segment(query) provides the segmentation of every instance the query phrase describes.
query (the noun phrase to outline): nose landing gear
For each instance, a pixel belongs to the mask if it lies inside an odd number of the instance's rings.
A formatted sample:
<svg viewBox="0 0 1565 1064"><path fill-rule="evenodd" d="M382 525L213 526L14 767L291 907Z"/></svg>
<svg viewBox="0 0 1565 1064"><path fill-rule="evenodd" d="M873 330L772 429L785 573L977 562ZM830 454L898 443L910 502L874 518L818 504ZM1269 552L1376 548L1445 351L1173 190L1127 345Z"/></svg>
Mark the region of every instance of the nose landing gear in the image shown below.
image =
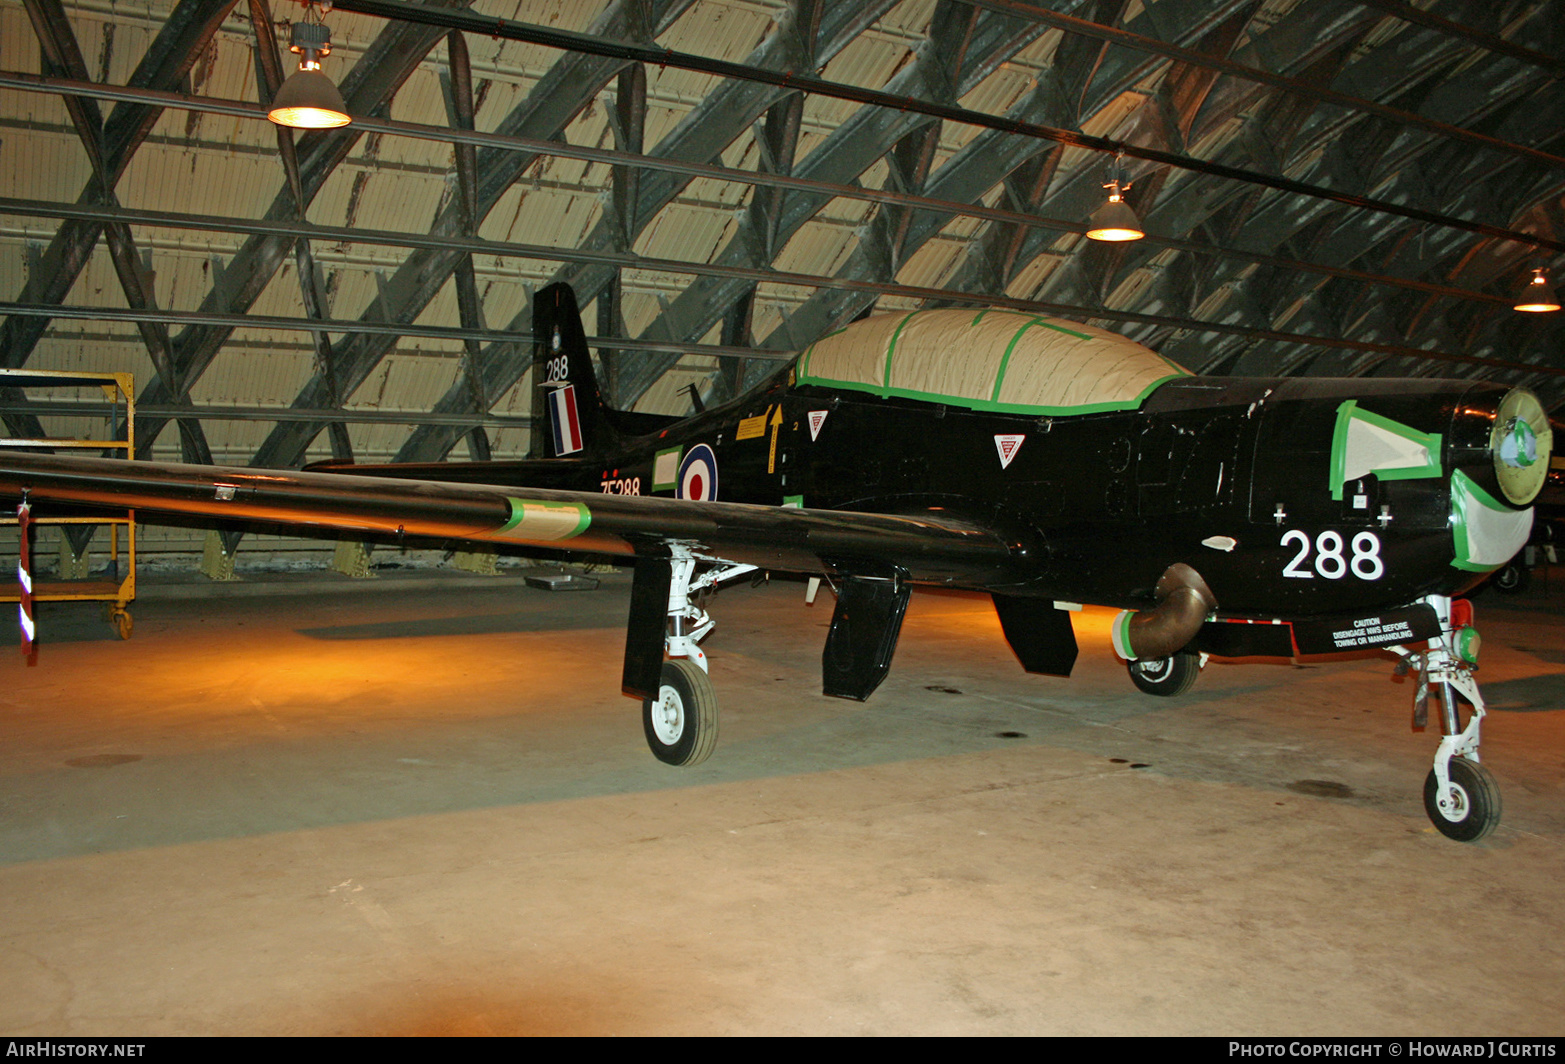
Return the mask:
<svg viewBox="0 0 1565 1064"><path fill-rule="evenodd" d="M1431 690L1438 696L1443 736L1424 786L1424 806L1431 821L1442 834L1457 841L1474 842L1488 835L1498 825L1503 807L1495 777L1479 763L1480 724L1487 711L1473 673L1476 668L1476 634L1470 626L1471 608L1466 602L1453 603L1448 596L1430 596L1425 600L1438 612L1443 635L1430 641L1427 649L1421 652L1398 648L1418 674L1414 714L1416 724L1421 725L1426 717ZM1460 720L1460 701L1466 701L1471 708L1465 727Z"/></svg>

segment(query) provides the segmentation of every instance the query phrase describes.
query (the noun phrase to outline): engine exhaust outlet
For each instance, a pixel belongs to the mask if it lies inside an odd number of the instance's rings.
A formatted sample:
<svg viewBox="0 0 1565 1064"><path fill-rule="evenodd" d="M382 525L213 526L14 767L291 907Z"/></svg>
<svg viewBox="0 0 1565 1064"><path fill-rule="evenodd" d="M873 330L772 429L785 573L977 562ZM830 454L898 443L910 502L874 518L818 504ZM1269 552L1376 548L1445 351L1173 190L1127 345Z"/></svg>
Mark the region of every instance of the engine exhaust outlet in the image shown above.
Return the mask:
<svg viewBox="0 0 1565 1064"><path fill-rule="evenodd" d="M1168 658L1188 645L1207 618L1218 607L1215 597L1200 575L1185 563L1176 563L1167 568L1155 585L1156 607L1145 611L1122 611L1114 620L1111 631L1115 652L1127 660Z"/></svg>

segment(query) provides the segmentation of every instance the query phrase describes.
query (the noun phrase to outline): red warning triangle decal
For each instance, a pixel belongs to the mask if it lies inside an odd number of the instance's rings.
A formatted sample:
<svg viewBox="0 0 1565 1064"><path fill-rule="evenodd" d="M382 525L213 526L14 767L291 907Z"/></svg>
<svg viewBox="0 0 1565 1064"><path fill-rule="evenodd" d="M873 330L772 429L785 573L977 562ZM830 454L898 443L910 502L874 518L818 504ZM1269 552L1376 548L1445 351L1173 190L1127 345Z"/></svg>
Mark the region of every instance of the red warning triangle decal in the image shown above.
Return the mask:
<svg viewBox="0 0 1565 1064"><path fill-rule="evenodd" d="M821 428L829 412L828 410L814 410L808 412L808 420L812 442L817 439Z"/></svg>
<svg viewBox="0 0 1565 1064"><path fill-rule="evenodd" d="M1025 438L1025 434L1011 435L996 434L994 438L1002 468L1007 468L1020 448Z"/></svg>

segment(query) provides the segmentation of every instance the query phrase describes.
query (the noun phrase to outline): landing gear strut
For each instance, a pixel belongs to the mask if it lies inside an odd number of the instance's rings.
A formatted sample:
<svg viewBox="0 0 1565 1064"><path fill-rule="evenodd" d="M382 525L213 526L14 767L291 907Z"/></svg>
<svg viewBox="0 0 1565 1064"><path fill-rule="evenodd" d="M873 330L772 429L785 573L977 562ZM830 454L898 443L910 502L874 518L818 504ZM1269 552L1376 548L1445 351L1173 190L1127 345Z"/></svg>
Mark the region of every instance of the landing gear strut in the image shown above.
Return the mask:
<svg viewBox="0 0 1565 1064"><path fill-rule="evenodd" d="M1487 712L1473 672L1476 667L1476 632L1468 625L1470 607L1444 596L1430 596L1425 600L1434 608L1441 621L1442 634L1420 652L1397 648L1417 673L1418 685L1415 697L1415 724L1423 724L1432 692L1438 698L1443 736L1424 786L1424 803L1427 815L1439 832L1457 841L1474 842L1489 834L1500 821L1502 806L1499 789L1491 773L1479 763L1480 722ZM1460 721L1460 703L1463 699L1472 707L1465 727Z"/></svg>
<svg viewBox="0 0 1565 1064"><path fill-rule="evenodd" d="M676 549L672 558L667 604L667 627L663 645L668 659L662 663L658 689L643 701L644 734L653 755L665 763L677 766L695 765L708 758L715 747L718 733L718 706L715 691L707 672L707 657L698 642L714 629L716 623L692 599L722 582L756 570L755 565L726 563L718 559L698 558L685 549ZM695 570L699 561L714 562L714 567L695 578Z"/></svg>

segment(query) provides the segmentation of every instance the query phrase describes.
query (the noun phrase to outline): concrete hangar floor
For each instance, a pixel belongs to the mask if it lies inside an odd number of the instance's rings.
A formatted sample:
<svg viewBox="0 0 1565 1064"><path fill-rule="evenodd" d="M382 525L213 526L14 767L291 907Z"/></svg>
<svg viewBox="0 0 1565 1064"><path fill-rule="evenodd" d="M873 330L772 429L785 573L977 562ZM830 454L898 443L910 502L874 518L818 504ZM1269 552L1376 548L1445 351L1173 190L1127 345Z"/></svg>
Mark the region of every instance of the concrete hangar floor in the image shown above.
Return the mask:
<svg viewBox="0 0 1565 1064"><path fill-rule="evenodd" d="M1565 1023L1565 637L1565 573L1555 588L1478 599L1489 716L1483 752L1505 796L1502 826L1476 846L1447 841L1424 818L1420 790L1438 737L1409 734L1411 692L1382 657L1291 665L1213 663L1185 697L1140 696L1109 651L1107 611L1078 615L1083 654L1071 681L1024 675L983 597L916 591L891 677L865 705L822 697L817 673L831 595L807 607L798 582L723 591L708 648L724 714L718 752L703 766L672 770L645 749L638 705L617 693L628 578L614 573L594 593L547 593L513 575L395 574L360 583L321 573L221 585L145 581L131 641L117 641L90 604L45 609L39 665L0 656L0 1029L10 1035L341 1034L1156 1034L1561 1035Z"/></svg>

